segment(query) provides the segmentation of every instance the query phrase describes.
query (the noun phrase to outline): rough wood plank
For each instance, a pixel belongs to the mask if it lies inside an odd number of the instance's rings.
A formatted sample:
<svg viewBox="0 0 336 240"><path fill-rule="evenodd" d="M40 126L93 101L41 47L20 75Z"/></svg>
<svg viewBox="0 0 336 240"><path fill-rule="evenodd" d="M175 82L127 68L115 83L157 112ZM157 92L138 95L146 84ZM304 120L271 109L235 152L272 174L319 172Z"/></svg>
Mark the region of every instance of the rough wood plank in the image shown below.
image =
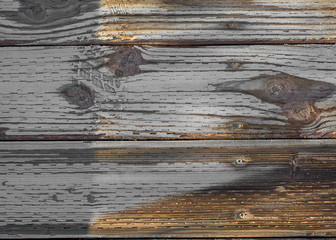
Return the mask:
<svg viewBox="0 0 336 240"><path fill-rule="evenodd" d="M128 142L2 142L0 146L0 200L0 237L77 237L81 236L144 237L211 237L292 236L336 236L336 161L336 144L334 140L254 140L249 141L190 141L162 142L158 141Z"/></svg>
<svg viewBox="0 0 336 240"><path fill-rule="evenodd" d="M323 45L308 45L304 46L221 46L190 48L176 48L139 46L119 47L96 46L78 47L42 47L0 48L0 79L1 85L0 96L1 106L0 137L5 140L62 139L240 139L263 138L335 138L336 56L335 46Z"/></svg>
<svg viewBox="0 0 336 240"><path fill-rule="evenodd" d="M336 37L336 4L334 0L300 0L296 1L286 0L210 0L206 1L196 0L103 0L99 1L89 0L15 0L2 0L0 6L0 45L89 44L124 44L128 43L137 44L183 44L187 45L196 44L267 43L335 43Z"/></svg>

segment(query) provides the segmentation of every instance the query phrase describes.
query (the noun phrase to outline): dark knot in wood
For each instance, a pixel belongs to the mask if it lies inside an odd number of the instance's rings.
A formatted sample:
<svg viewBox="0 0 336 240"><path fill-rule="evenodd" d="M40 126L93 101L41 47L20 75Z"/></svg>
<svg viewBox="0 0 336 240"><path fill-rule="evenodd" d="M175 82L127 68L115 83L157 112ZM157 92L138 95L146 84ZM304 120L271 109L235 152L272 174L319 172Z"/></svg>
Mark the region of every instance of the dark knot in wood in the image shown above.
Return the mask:
<svg viewBox="0 0 336 240"><path fill-rule="evenodd" d="M35 1L29 5L27 4L25 7L21 8L22 13L29 19L34 22L42 22L47 16L46 12L46 8L39 3Z"/></svg>
<svg viewBox="0 0 336 240"><path fill-rule="evenodd" d="M29 27L44 28L50 28L51 26L60 25L66 21L68 25L72 22L69 19L79 14L84 11L91 11L98 8L98 3L94 1L90 1L86 0L82 1L78 0L18 0L20 6L17 11L4 12L4 16L9 19L20 23L32 25Z"/></svg>
<svg viewBox="0 0 336 240"><path fill-rule="evenodd" d="M326 98L336 91L336 86L330 83L302 78L282 73L283 74L271 75L264 75L244 81L233 81L214 85L217 91L221 91L240 92L252 95L264 101L275 104L281 107L289 122L296 124L308 124L316 120L317 116L323 111L315 106L316 101Z"/></svg>
<svg viewBox="0 0 336 240"><path fill-rule="evenodd" d="M140 73L141 71L139 67L142 64L146 63L147 61L143 59L143 58L139 50L132 48L126 47L122 47L120 50L108 56L108 61L106 61L102 64L99 65L94 68L98 69L104 67L106 67L110 69L114 72L115 76L120 77L132 76Z"/></svg>
<svg viewBox="0 0 336 240"><path fill-rule="evenodd" d="M237 30L241 25L241 23L237 22L229 22L231 23L227 23L226 26L228 30Z"/></svg>
<svg viewBox="0 0 336 240"><path fill-rule="evenodd" d="M321 112L321 110L315 107L314 103L307 101L297 101L293 102L290 102L284 105L282 108L286 114L290 122L295 123L310 123L314 121Z"/></svg>
<svg viewBox="0 0 336 240"><path fill-rule="evenodd" d="M79 108L84 109L89 108L94 105L94 99L95 99L93 91L87 86L83 84L70 84L65 86L64 86L62 90L61 91L67 101L78 106Z"/></svg>
<svg viewBox="0 0 336 240"><path fill-rule="evenodd" d="M112 67L114 70L116 76L120 77L131 76L140 73L140 70L139 65L140 65L146 62L145 61L139 52L135 49L128 49L124 50L120 50L112 57L111 61Z"/></svg>
<svg viewBox="0 0 336 240"><path fill-rule="evenodd" d="M285 100L291 97L291 96L296 90L295 84L293 82L285 80L286 79L270 79L272 80L266 82L267 86L266 85L265 90L271 98L278 99L281 101L287 101Z"/></svg>

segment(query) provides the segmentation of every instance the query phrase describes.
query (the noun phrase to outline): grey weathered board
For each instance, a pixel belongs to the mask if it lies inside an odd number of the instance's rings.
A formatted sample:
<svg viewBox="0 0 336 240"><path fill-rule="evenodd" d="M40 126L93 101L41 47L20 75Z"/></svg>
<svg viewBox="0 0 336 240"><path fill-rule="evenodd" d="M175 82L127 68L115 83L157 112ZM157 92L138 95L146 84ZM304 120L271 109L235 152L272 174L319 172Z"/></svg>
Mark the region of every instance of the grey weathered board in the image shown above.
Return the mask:
<svg viewBox="0 0 336 240"><path fill-rule="evenodd" d="M335 138L336 47L332 45L302 45L300 46L222 46L183 48L140 46L118 47L96 46L40 47L10 47L0 48L0 116L0 138L7 140L62 139L240 139L263 138Z"/></svg>
<svg viewBox="0 0 336 240"><path fill-rule="evenodd" d="M67 236L158 237L174 237L293 236L336 236L336 163L336 142L332 140L273 140L241 141L204 141L80 142L23 142L19 144L4 141L0 146L0 200L0 238L9 237L63 237Z"/></svg>
<svg viewBox="0 0 336 240"><path fill-rule="evenodd" d="M336 0L64 0L0 0L0 141L0 238L87 237L178 237L284 237L321 236L336 237L336 140L315 138L336 138L336 47L332 44L336 43ZM88 141L101 139L110 140L148 140L144 141ZM29 140L62 140L58 141L33 141Z"/></svg>
<svg viewBox="0 0 336 240"><path fill-rule="evenodd" d="M99 1L89 0L0 0L0 45L23 45L66 44L117 44L138 43L185 45L207 44L268 43L335 43L336 37L336 2L332 0L206 0L103 0Z"/></svg>

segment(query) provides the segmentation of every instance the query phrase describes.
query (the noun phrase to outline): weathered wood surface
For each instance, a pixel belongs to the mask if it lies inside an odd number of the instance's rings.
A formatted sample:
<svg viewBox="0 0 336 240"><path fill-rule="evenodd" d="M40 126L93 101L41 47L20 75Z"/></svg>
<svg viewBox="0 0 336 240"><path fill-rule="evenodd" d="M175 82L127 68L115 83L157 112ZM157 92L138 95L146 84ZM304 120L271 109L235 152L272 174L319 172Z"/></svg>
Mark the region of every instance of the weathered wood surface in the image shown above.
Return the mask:
<svg viewBox="0 0 336 240"><path fill-rule="evenodd" d="M0 45L89 44L120 44L131 43L187 45L202 44L275 43L335 43L336 37L336 2L332 0L212 0L205 1L197 0L103 0L99 1L89 0L14 0L2 0L0 4Z"/></svg>
<svg viewBox="0 0 336 240"><path fill-rule="evenodd" d="M249 141L188 141L96 142L24 142L17 144L2 142L0 146L0 200L0 237L65 237L92 236L175 237L292 236L336 236L336 144L334 140L254 140Z"/></svg>
<svg viewBox="0 0 336 240"><path fill-rule="evenodd" d="M302 46L222 46L186 48L152 47L147 46L111 47L104 46L60 47L8 47L0 49L0 102L0 138L4 140L69 139L240 139L265 138L335 138L336 47L332 45L304 45Z"/></svg>

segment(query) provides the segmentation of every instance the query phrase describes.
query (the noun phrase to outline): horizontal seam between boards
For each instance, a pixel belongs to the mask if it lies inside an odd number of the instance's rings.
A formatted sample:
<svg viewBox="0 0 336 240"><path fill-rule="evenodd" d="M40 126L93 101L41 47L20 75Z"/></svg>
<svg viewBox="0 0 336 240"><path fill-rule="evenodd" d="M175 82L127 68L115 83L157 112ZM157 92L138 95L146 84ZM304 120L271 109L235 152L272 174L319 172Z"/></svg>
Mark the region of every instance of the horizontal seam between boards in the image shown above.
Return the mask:
<svg viewBox="0 0 336 240"><path fill-rule="evenodd" d="M332 42L273 42L245 42L227 43L223 42L213 43L209 43L203 42L205 43L187 44L181 44L177 40L175 45L174 41L167 44L159 43L161 42L155 43L140 42L128 43L108 43L104 44L91 42L78 44L33 44L27 45L23 44L11 45L1 45L0 43L0 48L21 47L19 48L25 47L29 48L30 47L72 47L79 46L77 47L90 46L111 46L109 47L118 46L131 45L138 46L142 46L165 47L180 47L184 48L193 47L218 46L261 46L265 45L272 46L272 45L277 46L290 46L294 45L298 46L311 45L324 45L331 46L336 45L336 40Z"/></svg>
<svg viewBox="0 0 336 240"><path fill-rule="evenodd" d="M314 142L315 141L326 141L330 142L335 141L336 145L336 138L225 138L221 139L215 138L200 138L196 139L192 138L180 138L158 139L153 138L141 139L98 139L100 138L94 139L88 139L82 138L84 139L45 139L47 140L39 139L9 140L0 140L0 145L1 143L16 142L88 142L86 143L95 142L147 142L151 141L156 142L167 142L172 141L176 142L189 141L227 141L262 141L267 142L272 141L276 142L277 141L290 141L299 140L303 142L308 141ZM54 136L59 137L58 134ZM13 137L18 137L17 135Z"/></svg>

